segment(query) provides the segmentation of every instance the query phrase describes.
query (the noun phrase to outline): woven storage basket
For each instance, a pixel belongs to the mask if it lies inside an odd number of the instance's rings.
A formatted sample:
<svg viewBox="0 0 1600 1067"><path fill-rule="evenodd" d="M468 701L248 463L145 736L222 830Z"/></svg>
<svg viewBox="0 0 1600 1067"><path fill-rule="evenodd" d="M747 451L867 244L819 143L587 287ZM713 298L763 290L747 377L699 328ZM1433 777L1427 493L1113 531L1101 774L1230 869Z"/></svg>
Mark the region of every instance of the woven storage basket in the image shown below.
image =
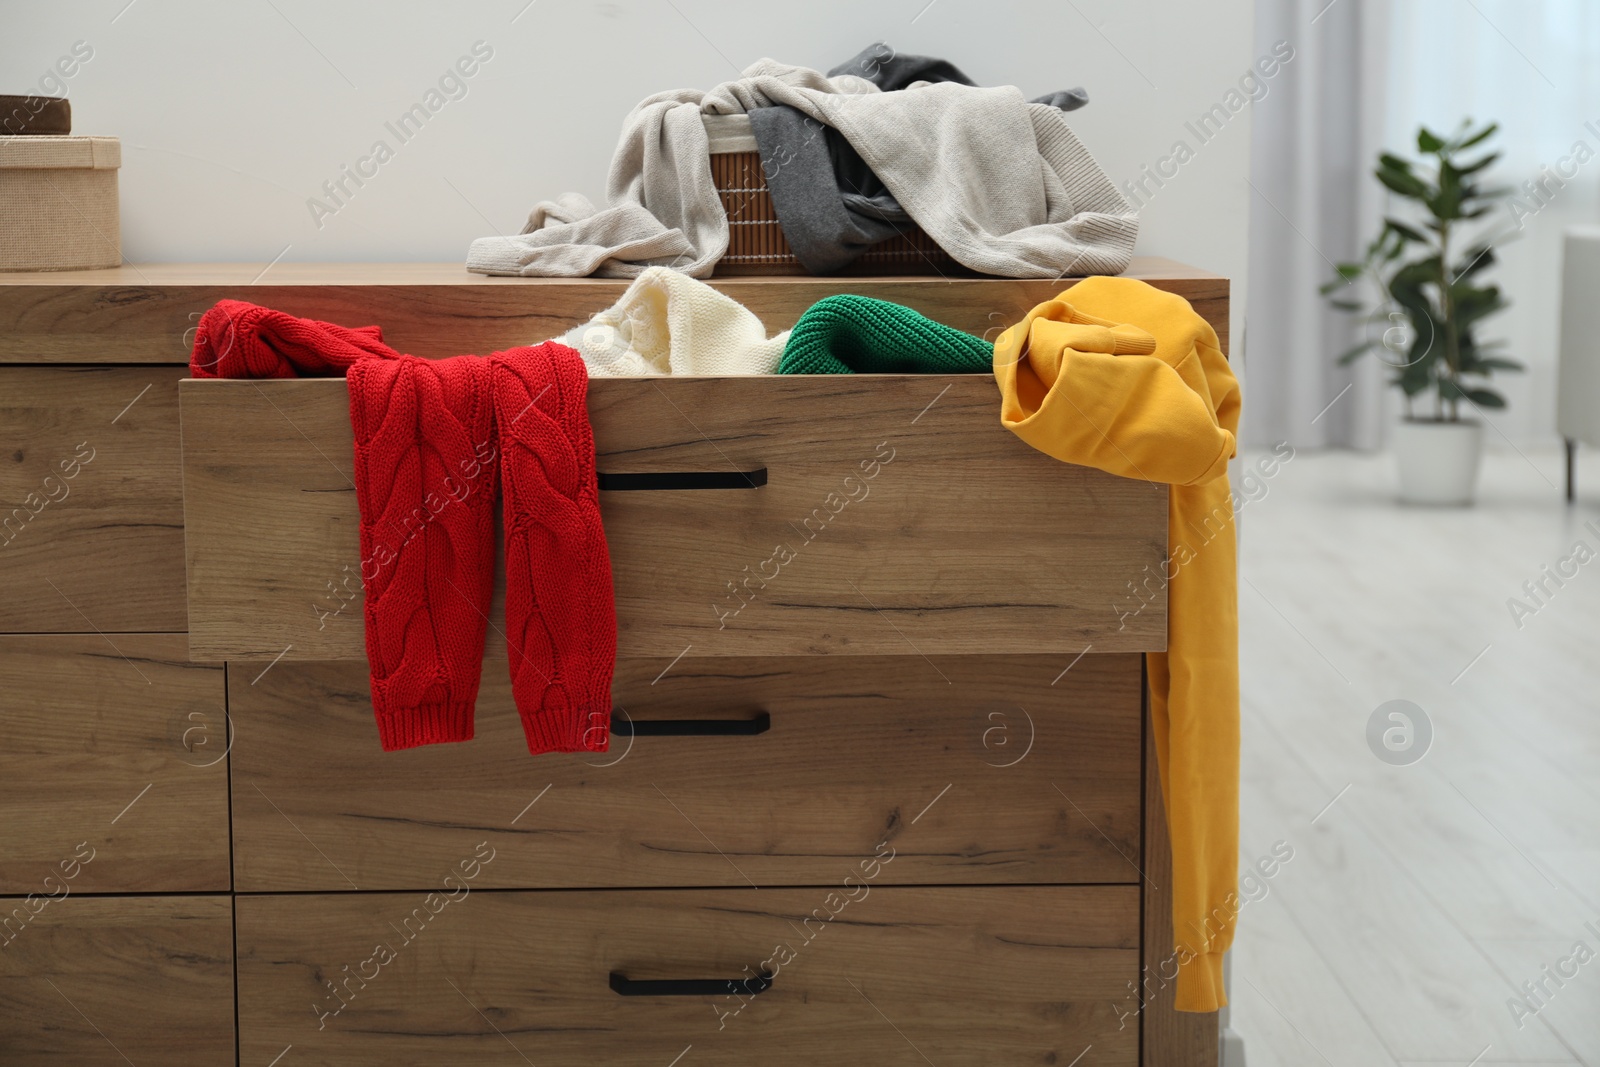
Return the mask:
<svg viewBox="0 0 1600 1067"><path fill-rule="evenodd" d="M702 118L708 134L712 178L729 219L729 247L715 266L715 275L804 275L808 273L794 255L784 235L775 210L748 115L706 115ZM933 274L961 272L959 265L919 227L913 224L907 232L872 246L844 274Z"/></svg>
<svg viewBox="0 0 1600 1067"><path fill-rule="evenodd" d="M59 136L0 136L0 271L48 271L115 267L121 262L117 169L120 165L120 141L113 137Z"/></svg>

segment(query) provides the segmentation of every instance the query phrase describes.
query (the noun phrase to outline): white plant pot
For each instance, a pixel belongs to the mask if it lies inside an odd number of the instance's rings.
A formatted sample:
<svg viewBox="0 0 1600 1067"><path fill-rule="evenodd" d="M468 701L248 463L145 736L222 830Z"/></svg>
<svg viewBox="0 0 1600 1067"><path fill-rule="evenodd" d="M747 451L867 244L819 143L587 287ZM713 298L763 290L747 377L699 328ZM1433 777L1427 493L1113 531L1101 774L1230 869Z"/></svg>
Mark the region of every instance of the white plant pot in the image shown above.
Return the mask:
<svg viewBox="0 0 1600 1067"><path fill-rule="evenodd" d="M1404 420L1397 426L1394 441L1399 468L1400 498L1404 503L1433 505L1467 505L1472 503L1481 459L1482 427L1477 421L1439 422Z"/></svg>

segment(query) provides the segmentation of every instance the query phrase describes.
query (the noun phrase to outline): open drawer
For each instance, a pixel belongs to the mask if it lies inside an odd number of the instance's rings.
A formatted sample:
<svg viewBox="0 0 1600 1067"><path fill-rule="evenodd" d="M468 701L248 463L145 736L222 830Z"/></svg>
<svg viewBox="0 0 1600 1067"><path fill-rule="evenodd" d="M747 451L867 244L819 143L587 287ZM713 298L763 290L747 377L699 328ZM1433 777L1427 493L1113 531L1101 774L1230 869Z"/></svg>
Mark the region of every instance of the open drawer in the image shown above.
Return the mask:
<svg viewBox="0 0 1600 1067"><path fill-rule="evenodd" d="M1166 549L1166 488L1060 463L1026 446L999 424L996 386L988 376L859 376L594 379L589 393L623 657L855 654L1070 653L1162 650L1166 627L1164 592L1148 600L1142 580L1161 569ZM364 653L357 509L346 385L341 379L269 381L186 380L180 386L190 647L192 659L361 659ZM489 654L503 656L503 587L490 614ZM669 481L613 478L638 474L703 474Z"/></svg>

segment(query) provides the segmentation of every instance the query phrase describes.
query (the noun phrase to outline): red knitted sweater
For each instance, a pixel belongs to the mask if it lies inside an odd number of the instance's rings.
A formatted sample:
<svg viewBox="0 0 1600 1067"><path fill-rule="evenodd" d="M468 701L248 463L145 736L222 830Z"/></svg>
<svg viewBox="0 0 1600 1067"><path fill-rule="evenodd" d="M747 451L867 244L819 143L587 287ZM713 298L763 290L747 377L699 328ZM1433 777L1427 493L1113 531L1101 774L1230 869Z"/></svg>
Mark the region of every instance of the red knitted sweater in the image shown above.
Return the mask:
<svg viewBox="0 0 1600 1067"><path fill-rule="evenodd" d="M190 365L194 377L273 378L344 373L348 379L365 599L365 630L375 717L384 751L471 738L494 569L494 497L502 486L507 558L507 633L514 698L531 752L607 750L616 629L609 557L599 514L593 439L586 408L587 372L576 351L554 342L492 354L429 360L400 354L383 343L378 326L349 329L237 301L223 300L201 317Z"/></svg>

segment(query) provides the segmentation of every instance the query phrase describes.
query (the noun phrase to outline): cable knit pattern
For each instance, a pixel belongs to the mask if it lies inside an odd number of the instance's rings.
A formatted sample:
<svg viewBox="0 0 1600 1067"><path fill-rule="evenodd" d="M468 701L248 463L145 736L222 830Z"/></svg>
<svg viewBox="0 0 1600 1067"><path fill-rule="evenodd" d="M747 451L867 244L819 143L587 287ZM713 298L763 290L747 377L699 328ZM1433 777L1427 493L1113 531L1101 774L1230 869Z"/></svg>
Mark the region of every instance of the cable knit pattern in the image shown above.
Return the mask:
<svg viewBox="0 0 1600 1067"><path fill-rule="evenodd" d="M401 354L383 343L379 326L348 328L295 316L242 301L223 299L203 314L196 330L190 363L191 377L266 379L341 375L356 361L367 358L396 359Z"/></svg>
<svg viewBox="0 0 1600 1067"><path fill-rule="evenodd" d="M587 373L580 354L563 344L548 342L535 347L513 349L491 357L492 391L501 444L507 579L506 610L514 695L531 752L606 751L609 743L610 687L616 652L616 623L609 555L599 512L594 442L586 408Z"/></svg>
<svg viewBox="0 0 1600 1067"><path fill-rule="evenodd" d="M609 557L599 516L594 444L586 407L587 374L578 352L553 342L494 355L427 360L401 354L384 344L378 326L352 329L305 319L243 302L224 300L202 315L191 356L191 374L201 378L268 378L345 374L348 380L361 544L366 647L380 744L385 751L471 738L494 569L494 499L504 475L508 565L507 615L514 696L532 751L606 751L609 738L609 690L617 647Z"/></svg>
<svg viewBox="0 0 1600 1067"><path fill-rule="evenodd" d="M777 371L782 374L898 373L971 373L990 372L993 364L993 347L982 339L930 319L903 305L864 296L842 294L825 297L804 311L791 332Z"/></svg>
<svg viewBox="0 0 1600 1067"><path fill-rule="evenodd" d="M366 643L374 711L384 751L471 738L494 570L494 498L497 473L488 362L474 355L434 361L405 355L396 360L358 360L348 372L365 599Z"/></svg>

